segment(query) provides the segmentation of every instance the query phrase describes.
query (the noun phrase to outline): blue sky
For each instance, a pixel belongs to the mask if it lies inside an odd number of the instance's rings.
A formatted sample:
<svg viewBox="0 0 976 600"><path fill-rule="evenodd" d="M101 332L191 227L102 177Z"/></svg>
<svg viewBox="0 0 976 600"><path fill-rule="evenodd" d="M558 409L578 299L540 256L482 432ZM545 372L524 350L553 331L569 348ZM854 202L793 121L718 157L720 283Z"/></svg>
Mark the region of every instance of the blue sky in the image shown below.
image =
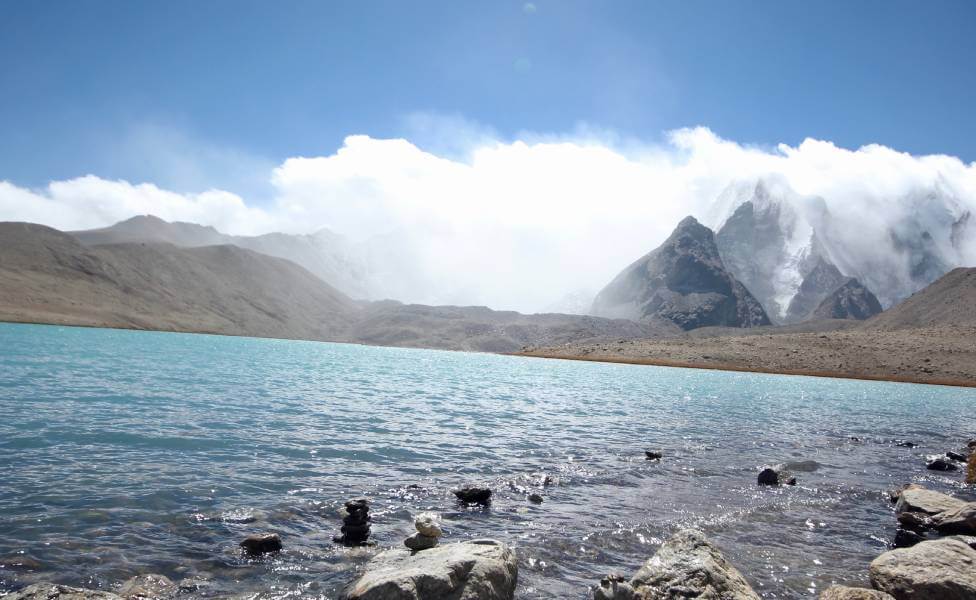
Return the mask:
<svg viewBox="0 0 976 600"><path fill-rule="evenodd" d="M28 188L90 173L103 177L155 182L177 190L215 186L242 193L259 189L268 169L288 157L328 155L341 146L344 136L360 133L376 137L406 136L420 144L439 145L437 137L416 131L417 113L454 117L508 139L524 131L555 133L573 131L583 123L649 142L676 128L703 125L724 138L748 145L797 144L809 136L851 148L875 142L915 154L944 153L976 161L976 66L976 3L968 1L746 2L405 2L91 1L39 2L0 0L0 179Z"/></svg>

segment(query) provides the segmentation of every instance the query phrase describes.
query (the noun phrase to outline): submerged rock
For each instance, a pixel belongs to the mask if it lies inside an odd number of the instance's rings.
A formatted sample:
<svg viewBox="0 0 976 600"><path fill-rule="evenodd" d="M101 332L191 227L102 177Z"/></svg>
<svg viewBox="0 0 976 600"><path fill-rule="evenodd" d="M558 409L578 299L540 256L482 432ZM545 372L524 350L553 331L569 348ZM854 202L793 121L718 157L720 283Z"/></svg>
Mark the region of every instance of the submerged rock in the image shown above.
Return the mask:
<svg viewBox="0 0 976 600"><path fill-rule="evenodd" d="M782 484L789 485L796 485L796 478L788 471L781 466L775 467L767 467L761 470L757 478L758 485L778 485Z"/></svg>
<svg viewBox="0 0 976 600"><path fill-rule="evenodd" d="M865 588L860 588L837 585L833 585L828 588L820 595L819 600L895 600L892 596L884 592Z"/></svg>
<svg viewBox="0 0 976 600"><path fill-rule="evenodd" d="M966 462L968 458L968 454L963 454L959 452L947 451L945 454L949 459L960 462Z"/></svg>
<svg viewBox="0 0 976 600"><path fill-rule="evenodd" d="M109 592L72 587L44 582L31 585L19 591L2 596L2 600L121 600L121 596Z"/></svg>
<svg viewBox="0 0 976 600"><path fill-rule="evenodd" d="M346 600L431 600L449 598L453 600L509 600L513 598L518 574L517 558L513 550L501 542L484 539L466 542L447 544L416 553L403 549L392 549L379 553L366 566L363 575L343 591L342 597Z"/></svg>
<svg viewBox="0 0 976 600"><path fill-rule="evenodd" d="M976 551L961 541L951 538L922 542L909 548L892 550L881 555L870 564L869 571L872 585L877 589L888 593L897 600L971 600L976 597Z"/></svg>
<svg viewBox="0 0 976 600"><path fill-rule="evenodd" d="M895 509L897 513L906 512L920 512L932 515L960 508L966 504L965 502L939 492L932 491L916 485L912 485L903 490L899 495Z"/></svg>
<svg viewBox="0 0 976 600"><path fill-rule="evenodd" d="M282 542L280 536L274 533L268 533L264 534L259 534L251 535L246 538L239 544L248 554L255 555L280 551L282 548Z"/></svg>
<svg viewBox="0 0 976 600"><path fill-rule="evenodd" d="M540 504L544 502L544 497L537 493L533 493L528 495L528 500L535 504Z"/></svg>
<svg viewBox="0 0 976 600"><path fill-rule="evenodd" d="M938 471L955 471L959 469L958 465L947 458L937 458L927 463L927 469Z"/></svg>
<svg viewBox="0 0 976 600"><path fill-rule="evenodd" d="M760 600L758 596L743 577L706 538L701 532L693 530L683 530L665 542L653 557L643 565L630 582L638 597L644 600L667 600L679 598L695 598L701 600Z"/></svg>
<svg viewBox="0 0 976 600"><path fill-rule="evenodd" d="M645 455L648 460L659 460L663 457L663 453L659 451L655 450L645 450Z"/></svg>
<svg viewBox="0 0 976 600"><path fill-rule="evenodd" d="M466 504L480 504L485 505L490 503L492 492L490 488L482 486L472 485L467 485L453 491L454 494L461 503Z"/></svg>
<svg viewBox="0 0 976 600"><path fill-rule="evenodd" d="M174 594L178 588L170 579L165 576L156 574L145 574L136 576L129 579L122 584L118 592L123 597L130 600L141 599L154 599Z"/></svg>

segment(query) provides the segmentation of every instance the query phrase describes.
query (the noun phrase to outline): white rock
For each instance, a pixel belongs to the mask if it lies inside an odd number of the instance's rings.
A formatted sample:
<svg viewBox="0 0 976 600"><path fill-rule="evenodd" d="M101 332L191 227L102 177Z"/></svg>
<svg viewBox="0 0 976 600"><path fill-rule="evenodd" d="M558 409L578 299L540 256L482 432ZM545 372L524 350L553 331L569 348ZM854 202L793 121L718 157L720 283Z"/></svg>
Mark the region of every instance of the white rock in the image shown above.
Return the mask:
<svg viewBox="0 0 976 600"><path fill-rule="evenodd" d="M922 542L911 547L889 551L881 555L870 564L869 571L873 587L888 593L897 600L973 600L976 596L976 551L957 539L947 538L939 540Z"/></svg>
<svg viewBox="0 0 976 600"><path fill-rule="evenodd" d="M439 522L439 517L432 513L423 513L416 516L414 523L416 530L424 536L437 538L442 536L443 532Z"/></svg>

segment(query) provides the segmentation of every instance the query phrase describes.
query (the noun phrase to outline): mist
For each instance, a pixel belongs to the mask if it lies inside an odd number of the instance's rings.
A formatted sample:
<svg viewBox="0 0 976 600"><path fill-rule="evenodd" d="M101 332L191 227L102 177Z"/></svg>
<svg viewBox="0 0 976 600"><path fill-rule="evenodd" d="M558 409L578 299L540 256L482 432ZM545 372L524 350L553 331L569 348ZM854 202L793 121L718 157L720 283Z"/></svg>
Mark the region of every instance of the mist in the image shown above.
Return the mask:
<svg viewBox="0 0 976 600"><path fill-rule="evenodd" d="M839 266L850 274L874 264L902 272L908 268L891 232L930 231L936 248L948 266L976 265L976 223L951 229L967 211L976 213L976 166L946 155L914 156L875 144L852 150L810 138L797 146L753 147L723 139L703 127L672 131L661 144L624 140L610 132L582 131L566 135L526 135L503 141L487 127L470 136L463 128L452 141L441 126L436 149L405 139L377 139L362 135L347 136L342 147L327 156L289 158L266 174L272 199L260 203L223 189L178 194L147 181L137 184L90 175L31 190L0 180L0 220L37 222L68 231L106 226L141 213L213 226L226 233L248 235L271 232L310 233L325 228L345 236L358 251L368 254L374 266L375 296L429 304L473 304L520 311L583 310L591 297L624 267L660 244L683 216L692 215L715 229L743 198L726 191L760 179L773 182L785 201L804 211L816 205L833 216Z"/></svg>

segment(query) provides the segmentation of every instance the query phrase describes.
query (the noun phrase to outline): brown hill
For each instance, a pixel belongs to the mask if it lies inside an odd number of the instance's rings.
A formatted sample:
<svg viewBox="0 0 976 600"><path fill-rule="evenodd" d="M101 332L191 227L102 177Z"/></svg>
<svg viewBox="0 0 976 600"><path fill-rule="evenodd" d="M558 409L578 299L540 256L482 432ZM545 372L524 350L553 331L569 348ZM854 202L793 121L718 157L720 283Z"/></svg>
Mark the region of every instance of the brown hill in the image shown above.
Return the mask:
<svg viewBox="0 0 976 600"><path fill-rule="evenodd" d="M22 223L0 223L0 319L5 320L291 338L329 340L344 339L360 308L353 301L301 267L290 262L229 245L183 249L169 244L115 244L85 247L72 236L44 226Z"/></svg>
<svg viewBox="0 0 976 600"><path fill-rule="evenodd" d="M862 326L867 329L890 330L923 327L938 327L942 326L955 327L976 325L976 268L956 268L899 304L868 320Z"/></svg>

